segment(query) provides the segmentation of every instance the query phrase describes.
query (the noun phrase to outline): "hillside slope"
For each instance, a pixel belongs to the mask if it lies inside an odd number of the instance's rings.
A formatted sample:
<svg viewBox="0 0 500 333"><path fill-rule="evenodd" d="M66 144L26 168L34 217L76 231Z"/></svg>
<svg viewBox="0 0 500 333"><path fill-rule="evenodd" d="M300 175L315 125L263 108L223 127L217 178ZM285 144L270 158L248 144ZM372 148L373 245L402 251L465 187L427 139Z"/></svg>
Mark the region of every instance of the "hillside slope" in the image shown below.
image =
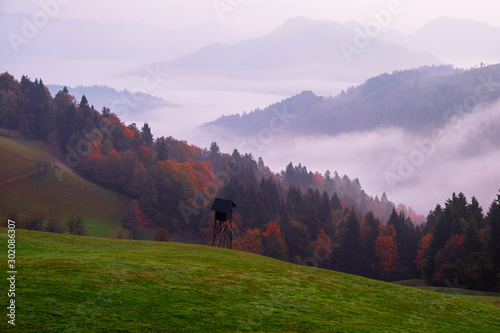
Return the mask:
<svg viewBox="0 0 500 333"><path fill-rule="evenodd" d="M17 261L16 326L25 332L78 331L204 332L225 331L329 331L429 331L433 332L468 331L497 332L500 328L500 309L472 301L464 297L439 294L330 271L291 264L248 253L196 245L109 239L53 234L16 229ZM7 249L6 237L2 236L0 246ZM6 304L8 295L1 293L0 302ZM0 235L7 235L7 229L1 228Z"/></svg>
<svg viewBox="0 0 500 333"><path fill-rule="evenodd" d="M19 140L0 137L0 204L4 209L8 209L16 213L21 217L42 216L46 219L55 219L62 224L70 217L82 217L88 234L94 236L115 237L122 229L123 212L127 200L121 196L87 181L68 171L64 171L59 167L55 174L50 168L45 175L38 175L37 166L37 161L46 161L51 169L52 157L43 150L36 141Z"/></svg>

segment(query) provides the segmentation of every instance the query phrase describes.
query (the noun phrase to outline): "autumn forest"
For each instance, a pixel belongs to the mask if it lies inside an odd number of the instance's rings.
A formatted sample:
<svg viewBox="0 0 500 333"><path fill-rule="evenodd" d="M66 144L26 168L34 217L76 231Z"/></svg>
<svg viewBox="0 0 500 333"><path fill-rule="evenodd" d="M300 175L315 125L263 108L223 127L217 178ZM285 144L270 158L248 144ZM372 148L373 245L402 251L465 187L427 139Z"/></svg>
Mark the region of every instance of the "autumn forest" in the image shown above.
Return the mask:
<svg viewBox="0 0 500 333"><path fill-rule="evenodd" d="M124 124L110 108L96 110L85 96L73 96L65 87L53 97L41 79L32 80L24 75L19 81L9 74L0 74L0 128L6 128L5 135L43 142L66 169L56 169L53 161L39 161L38 167L41 173L56 172L62 182L66 172L71 172L130 199L122 224L130 233L124 237L147 240L149 231L153 230L155 240L169 240L209 245L214 217L209 207L215 197L231 199L238 205L234 211L234 229L238 242L232 248L299 264L315 266L387 281L423 278L429 285L465 286L470 289L500 292L500 194L492 203L479 203L475 197L468 198L464 193L452 193L425 216L418 215L410 208L392 203L385 193L374 197L364 192L359 180L334 172L313 172L303 165L290 162L280 173L272 172L262 159L243 151L222 152L215 141L207 148L201 148L171 137L154 137L154 129L147 124ZM28 229L63 232L66 221L44 222L41 216L25 218L24 227ZM14 217L16 212L0 204L1 214Z"/></svg>

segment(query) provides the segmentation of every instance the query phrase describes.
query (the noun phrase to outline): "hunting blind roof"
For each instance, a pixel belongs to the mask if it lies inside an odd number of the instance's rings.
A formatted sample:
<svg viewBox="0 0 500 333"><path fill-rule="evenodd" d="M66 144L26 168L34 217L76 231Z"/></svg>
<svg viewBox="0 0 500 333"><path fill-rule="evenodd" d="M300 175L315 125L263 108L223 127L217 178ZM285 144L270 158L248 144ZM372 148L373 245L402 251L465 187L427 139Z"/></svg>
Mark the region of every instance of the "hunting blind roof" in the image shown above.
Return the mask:
<svg viewBox="0 0 500 333"><path fill-rule="evenodd" d="M236 205L233 201L219 198L215 198L211 208L212 211L220 212L225 213L229 213L229 212L232 207L236 207Z"/></svg>

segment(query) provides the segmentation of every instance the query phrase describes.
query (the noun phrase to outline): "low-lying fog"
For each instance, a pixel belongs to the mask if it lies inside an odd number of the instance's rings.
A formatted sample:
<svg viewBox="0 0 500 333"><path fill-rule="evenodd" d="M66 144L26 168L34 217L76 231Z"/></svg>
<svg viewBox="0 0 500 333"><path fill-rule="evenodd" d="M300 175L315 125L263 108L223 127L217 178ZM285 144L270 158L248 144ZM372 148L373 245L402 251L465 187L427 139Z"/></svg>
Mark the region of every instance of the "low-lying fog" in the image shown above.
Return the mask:
<svg viewBox="0 0 500 333"><path fill-rule="evenodd" d="M198 82L199 90L187 89L177 80L167 80L153 93L179 106L135 115L127 114L121 118L127 123L136 122L140 127L144 121L149 122L155 136L172 136L203 147L209 147L212 141L217 141L223 152L230 153L236 148L242 153L252 153L256 159L261 156L274 172L282 171L289 162L305 165L309 170L323 173L327 170L336 171L341 175L346 174L351 178L359 178L362 186L369 195L380 195L385 191L391 201L413 207L418 213L426 214L438 204L443 204L453 193L463 191L469 200L474 195L486 211L500 189L500 103L477 107L473 113L457 116L438 131L432 130L415 133L406 132L398 128L382 128L369 132L343 134L334 137L324 136L287 136L284 131L271 136L250 138L237 137L222 139L224 133L203 132L195 127L222 116L262 108L300 92L304 82L297 82L296 86L289 83L271 82L254 88L248 83L234 81L230 84L221 82L221 89L204 90L204 82ZM329 82L308 82L307 86L318 95L334 95L353 83ZM222 90L222 86L234 88Z"/></svg>
<svg viewBox="0 0 500 333"><path fill-rule="evenodd" d="M391 201L412 206L417 212L425 214L439 203L441 204L455 192L463 191L469 200L474 195L486 211L500 189L500 102L494 105L480 106L472 113L455 117L446 125L438 130L418 133L409 133L397 128L381 128L373 131L343 134L334 137L324 136L289 136L277 133L263 137L243 138L218 142L223 152L231 152L235 148L242 148L239 152L251 152L257 159L260 155L273 171L282 171L289 162L305 165L309 170L323 173L327 170L336 171L341 175L346 174L351 178L359 178L362 186L369 195L380 195L385 191ZM208 139L204 146L209 144Z"/></svg>

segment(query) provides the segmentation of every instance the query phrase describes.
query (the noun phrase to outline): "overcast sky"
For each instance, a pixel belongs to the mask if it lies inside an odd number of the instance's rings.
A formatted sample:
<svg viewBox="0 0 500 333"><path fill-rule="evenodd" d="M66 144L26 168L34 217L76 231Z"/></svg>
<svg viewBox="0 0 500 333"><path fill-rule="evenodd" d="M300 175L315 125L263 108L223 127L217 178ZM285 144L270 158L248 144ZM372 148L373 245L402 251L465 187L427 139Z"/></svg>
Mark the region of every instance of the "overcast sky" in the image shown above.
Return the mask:
<svg viewBox="0 0 500 333"><path fill-rule="evenodd" d="M374 19L372 13L388 9L392 2L400 11L391 18L390 27L406 33L410 33L432 19L443 16L467 19L486 22L493 26L500 26L498 15L500 4L497 0L482 0L468 1L446 0L290 0L169 0L165 1L155 0L133 0L29 0L25 1L11 0L0 0L0 10L12 13L21 13L32 15L39 11L42 3L51 3L55 1L61 4L58 18L92 20L104 22L140 23L169 28L182 28L209 22L217 22L231 29L258 34L266 33L276 28L289 18L299 15L314 19L329 19L342 23L353 20L365 24Z"/></svg>

